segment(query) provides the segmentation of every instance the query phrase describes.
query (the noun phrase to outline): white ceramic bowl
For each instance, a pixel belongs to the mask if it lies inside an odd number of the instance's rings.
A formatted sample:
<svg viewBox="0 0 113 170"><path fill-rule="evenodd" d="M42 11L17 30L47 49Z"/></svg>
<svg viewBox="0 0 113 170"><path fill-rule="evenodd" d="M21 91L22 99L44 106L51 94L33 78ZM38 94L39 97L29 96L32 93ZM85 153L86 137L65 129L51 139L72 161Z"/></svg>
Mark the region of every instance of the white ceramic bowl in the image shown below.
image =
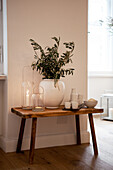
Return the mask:
<svg viewBox="0 0 113 170"><path fill-rule="evenodd" d="M97 105L98 101L96 100L92 101L84 101L85 106L87 106L89 108L93 108Z"/></svg>

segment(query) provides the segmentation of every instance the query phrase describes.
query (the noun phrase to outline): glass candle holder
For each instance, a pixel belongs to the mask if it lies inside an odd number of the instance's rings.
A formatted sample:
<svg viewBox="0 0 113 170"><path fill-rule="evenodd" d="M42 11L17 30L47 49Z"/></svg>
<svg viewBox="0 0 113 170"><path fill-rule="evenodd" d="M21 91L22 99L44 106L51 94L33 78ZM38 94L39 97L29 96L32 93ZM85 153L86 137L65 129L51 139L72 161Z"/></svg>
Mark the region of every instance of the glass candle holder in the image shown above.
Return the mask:
<svg viewBox="0 0 113 170"><path fill-rule="evenodd" d="M32 111L37 112L44 111L44 89L41 87L36 87L33 89L32 102Z"/></svg>
<svg viewBox="0 0 113 170"><path fill-rule="evenodd" d="M24 109L32 109L32 101L31 99L32 95L33 79L32 81L33 77L33 75L32 77L33 73L32 68L29 66L25 66L23 67L22 76L22 88L21 93L22 107Z"/></svg>
<svg viewBox="0 0 113 170"><path fill-rule="evenodd" d="M32 95L32 83L30 82L23 82L22 85L22 108L25 109L32 109L32 103L31 99Z"/></svg>

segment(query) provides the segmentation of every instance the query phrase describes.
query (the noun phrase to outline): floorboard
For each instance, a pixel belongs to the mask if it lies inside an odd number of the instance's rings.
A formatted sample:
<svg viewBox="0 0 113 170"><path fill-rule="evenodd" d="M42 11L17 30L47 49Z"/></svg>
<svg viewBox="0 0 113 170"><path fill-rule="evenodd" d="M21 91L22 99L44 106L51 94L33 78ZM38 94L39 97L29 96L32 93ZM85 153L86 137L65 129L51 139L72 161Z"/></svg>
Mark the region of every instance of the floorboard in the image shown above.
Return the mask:
<svg viewBox="0 0 113 170"><path fill-rule="evenodd" d="M28 161L29 155L29 151L24 151L24 153L4 153L0 148L0 170L113 170L113 122L106 121L102 120L101 121L99 117L95 117L94 122L95 122L95 126L97 138L97 142L99 151L99 154L96 158L94 155L92 143L92 141L91 140L91 144L73 145L69 146L64 146L47 148L39 149L35 150L34 155L35 153L34 159L34 163L33 165L29 165Z"/></svg>

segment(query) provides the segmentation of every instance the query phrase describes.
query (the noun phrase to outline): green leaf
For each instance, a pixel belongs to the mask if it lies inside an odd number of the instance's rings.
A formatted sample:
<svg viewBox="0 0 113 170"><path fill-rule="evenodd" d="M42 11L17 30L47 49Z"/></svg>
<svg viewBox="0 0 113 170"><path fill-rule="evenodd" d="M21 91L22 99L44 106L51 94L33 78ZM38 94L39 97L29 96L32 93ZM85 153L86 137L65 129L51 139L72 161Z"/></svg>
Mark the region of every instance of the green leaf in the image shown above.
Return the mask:
<svg viewBox="0 0 113 170"><path fill-rule="evenodd" d="M56 41L56 42L59 47L60 40L60 36L59 39L55 37L52 37L52 39Z"/></svg>

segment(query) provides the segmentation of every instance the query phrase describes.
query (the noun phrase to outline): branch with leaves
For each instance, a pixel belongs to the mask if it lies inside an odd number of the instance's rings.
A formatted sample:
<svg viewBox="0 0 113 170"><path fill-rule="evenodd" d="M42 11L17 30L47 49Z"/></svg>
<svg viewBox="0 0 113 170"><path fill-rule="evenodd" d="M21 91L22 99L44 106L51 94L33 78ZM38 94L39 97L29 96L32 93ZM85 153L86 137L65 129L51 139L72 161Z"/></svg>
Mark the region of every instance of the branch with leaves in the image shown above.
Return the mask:
<svg viewBox="0 0 113 170"><path fill-rule="evenodd" d="M32 39L30 39L31 44L34 50L34 57L36 60L32 65L33 70L36 69L43 77L43 79L54 79L56 83L56 81L61 77L65 77L65 75L69 75L71 74L73 75L74 68L65 69L63 68L66 64L71 63L72 63L72 59L70 58L74 55L72 54L75 46L74 42L64 43L63 43L66 49L66 52L62 53L62 55L59 54L58 50L60 42L60 37L58 38L54 37L52 38L55 42L56 43L52 46L54 47L45 47L45 50L36 42ZM37 51L41 52L39 57Z"/></svg>

